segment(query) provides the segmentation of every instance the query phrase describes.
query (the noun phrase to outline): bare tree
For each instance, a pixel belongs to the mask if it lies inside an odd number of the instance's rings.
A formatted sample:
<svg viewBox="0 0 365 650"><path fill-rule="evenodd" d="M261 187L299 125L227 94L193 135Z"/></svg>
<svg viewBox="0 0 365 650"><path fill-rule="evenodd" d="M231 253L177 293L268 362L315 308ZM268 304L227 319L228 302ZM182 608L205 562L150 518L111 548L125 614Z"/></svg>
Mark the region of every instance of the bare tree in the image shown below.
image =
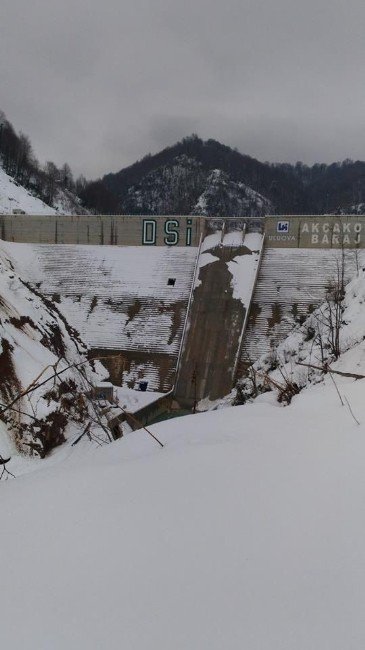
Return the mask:
<svg viewBox="0 0 365 650"><path fill-rule="evenodd" d="M65 163L60 170L60 182L65 189L72 190L74 189L74 184L73 175L70 167L68 163Z"/></svg>
<svg viewBox="0 0 365 650"><path fill-rule="evenodd" d="M48 203L52 204L55 197L57 182L59 179L59 172L55 164L51 161L47 161L44 169L46 177L46 185L45 192L46 196L45 197Z"/></svg>

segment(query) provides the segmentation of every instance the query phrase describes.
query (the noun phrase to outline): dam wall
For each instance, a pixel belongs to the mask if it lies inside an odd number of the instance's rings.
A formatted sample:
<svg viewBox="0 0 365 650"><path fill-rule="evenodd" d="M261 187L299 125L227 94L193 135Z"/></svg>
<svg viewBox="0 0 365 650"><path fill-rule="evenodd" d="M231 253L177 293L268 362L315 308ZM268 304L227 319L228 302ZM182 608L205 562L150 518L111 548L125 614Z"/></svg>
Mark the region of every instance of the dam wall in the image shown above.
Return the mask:
<svg viewBox="0 0 365 650"><path fill-rule="evenodd" d="M319 216L273 216L265 218L265 248L282 248L286 249L297 248L308 249L365 248L365 215L323 215Z"/></svg>
<svg viewBox="0 0 365 650"><path fill-rule="evenodd" d="M258 279L253 295L249 318L241 352L238 375L244 374L245 368L256 360L262 355L271 353L279 343L283 341L293 328L301 324L325 299L326 287L337 278L338 266L343 264L345 283L356 273L363 253L349 248L343 253L337 249L273 248L265 248L259 272Z"/></svg>
<svg viewBox="0 0 365 650"><path fill-rule="evenodd" d="M164 393L171 390L174 384L177 362L194 272L198 248L194 247L142 246L133 247L101 246L2 243L11 258L15 259L17 267L34 288L52 300L70 324L78 330L91 349L91 357L103 357L102 363L106 366L113 384L135 388L140 380L148 380L149 389Z"/></svg>
<svg viewBox="0 0 365 650"><path fill-rule="evenodd" d="M272 353L276 346L283 341L293 328L299 325L308 317L310 313L324 301L327 287L336 277L339 265L343 265L345 282L349 280L359 268L365 247L365 215L325 215L321 216L289 216L267 217L265 221L265 245L256 285L253 293L249 316L236 376L244 374L247 366L255 362L261 355Z"/></svg>
<svg viewBox="0 0 365 650"><path fill-rule="evenodd" d="M198 247L201 238L218 231L223 235L227 232L249 231L265 232L265 248L307 248L311 249L354 248L365 248L365 215L281 216L270 216L263 218L212 218L200 216L91 215L16 215L0 215L0 239L11 242L47 244L76 244L81 245Z"/></svg>
<svg viewBox="0 0 365 650"><path fill-rule="evenodd" d="M205 229L205 219L201 217L179 216L153 216L91 215L30 215L0 215L0 238L5 241L23 243L57 244L100 245L127 246L165 246L194 247L199 245L200 238Z"/></svg>
<svg viewBox="0 0 365 650"><path fill-rule="evenodd" d="M261 233L222 229L208 236L203 242L198 261L198 269L189 314L188 329L182 344L182 351L174 394L176 400L183 407L191 407L203 399L211 401L217 400L230 392L234 381L237 357L239 353L252 293L256 278L263 238Z"/></svg>
<svg viewBox="0 0 365 650"><path fill-rule="evenodd" d="M114 384L135 387L140 379L148 380L150 389L166 392L175 388L175 395L182 405L191 405L202 399L214 400L222 397L230 391L236 379L263 354L267 354L315 309L325 298L326 287L335 274L339 256L345 259L345 277L349 279L361 263L361 252L365 247L365 216L332 215L328 216L271 216L264 219L212 218L197 216L117 216L99 215L66 216L0 215L0 236L9 252L23 268L24 275L32 285L56 303L59 309L89 344L92 356L102 356Z"/></svg>

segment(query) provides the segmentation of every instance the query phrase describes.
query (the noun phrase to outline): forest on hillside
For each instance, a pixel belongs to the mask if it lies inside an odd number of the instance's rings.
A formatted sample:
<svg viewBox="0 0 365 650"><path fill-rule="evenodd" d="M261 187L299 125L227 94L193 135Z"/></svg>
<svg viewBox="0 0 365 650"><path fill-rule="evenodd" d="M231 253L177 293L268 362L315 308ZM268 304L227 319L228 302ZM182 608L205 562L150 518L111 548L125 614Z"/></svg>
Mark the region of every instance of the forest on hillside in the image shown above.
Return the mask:
<svg viewBox="0 0 365 650"><path fill-rule="evenodd" d="M206 180L213 170L221 170L232 183L243 183L269 201L273 212L277 214L298 213L303 214L320 214L341 211L354 212L363 211L365 199L365 162L348 159L330 164L319 163L309 166L301 162L294 164L261 162L212 139L203 142L197 135L192 135L154 155L149 154L134 164L114 174L107 174L102 179L86 184L82 194L85 205L90 208L97 206L99 210L121 211L127 205L131 213L130 197L135 193L143 194L147 180L157 176L164 170L177 168L182 157L198 166ZM194 196L190 206L193 212ZM199 189L203 191L204 183Z"/></svg>
<svg viewBox="0 0 365 650"><path fill-rule="evenodd" d="M70 165L66 162L60 167L50 160L41 165L34 152L30 138L22 132L18 133L2 111L0 111L0 159L3 169L21 185L51 206L58 188L66 189L80 198L83 207L94 213L157 214L155 212L177 214L183 212L209 214L216 216L229 213L236 215L281 214L363 213L365 209L365 162L348 159L330 164L319 163L309 166L301 162L294 164L261 162L213 139L204 141L196 135L190 136L154 155L148 154L140 160L116 173L109 173L99 179L87 181L82 174L75 180Z"/></svg>
<svg viewBox="0 0 365 650"><path fill-rule="evenodd" d="M34 152L30 137L22 132L18 132L0 109L0 157L1 165L5 172L17 182L46 203L52 205L57 188L63 188L79 195L86 186L86 181L82 175L75 181L69 163L64 163L59 169L53 161L46 161L44 165L40 164Z"/></svg>

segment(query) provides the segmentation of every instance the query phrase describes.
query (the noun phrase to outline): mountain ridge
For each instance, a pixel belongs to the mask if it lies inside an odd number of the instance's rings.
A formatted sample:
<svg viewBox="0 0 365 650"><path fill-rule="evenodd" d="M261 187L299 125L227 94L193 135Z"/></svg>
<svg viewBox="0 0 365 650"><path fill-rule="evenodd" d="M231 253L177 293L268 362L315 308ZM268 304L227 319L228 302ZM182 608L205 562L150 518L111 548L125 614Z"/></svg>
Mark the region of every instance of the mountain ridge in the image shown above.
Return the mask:
<svg viewBox="0 0 365 650"><path fill-rule="evenodd" d="M359 213L359 206L365 201L365 162L347 160L326 165L318 163L311 166L298 162L294 165L285 163L264 163L212 139L204 141L193 134L153 155L149 154L118 172L104 175L100 180L89 182L80 194L86 208L103 212L117 212L135 214L143 212L149 214L166 213L175 214L183 212L194 214L201 195L212 195L212 172L220 170L222 183L216 190L215 200L211 197L209 211L210 216L223 216L228 214L254 216L270 213L277 214L291 214ZM227 193L227 184L236 184L234 201ZM247 203L247 191L252 201ZM258 195L254 201L252 191Z"/></svg>

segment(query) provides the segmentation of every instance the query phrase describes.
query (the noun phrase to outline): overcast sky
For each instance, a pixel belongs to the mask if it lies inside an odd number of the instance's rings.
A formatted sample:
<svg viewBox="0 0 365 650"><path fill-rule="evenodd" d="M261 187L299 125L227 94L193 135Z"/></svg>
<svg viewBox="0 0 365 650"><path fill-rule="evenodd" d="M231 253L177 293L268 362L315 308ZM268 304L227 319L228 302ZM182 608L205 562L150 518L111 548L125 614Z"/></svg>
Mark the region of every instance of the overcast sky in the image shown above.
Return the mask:
<svg viewBox="0 0 365 650"><path fill-rule="evenodd" d="M89 178L122 168L149 152L155 152L194 132L204 138L215 138L261 160L307 162L365 158L365 0L85 0L0 0L0 107L17 129L29 134L41 163L50 158L59 165L67 160L76 173L82 172Z"/></svg>

